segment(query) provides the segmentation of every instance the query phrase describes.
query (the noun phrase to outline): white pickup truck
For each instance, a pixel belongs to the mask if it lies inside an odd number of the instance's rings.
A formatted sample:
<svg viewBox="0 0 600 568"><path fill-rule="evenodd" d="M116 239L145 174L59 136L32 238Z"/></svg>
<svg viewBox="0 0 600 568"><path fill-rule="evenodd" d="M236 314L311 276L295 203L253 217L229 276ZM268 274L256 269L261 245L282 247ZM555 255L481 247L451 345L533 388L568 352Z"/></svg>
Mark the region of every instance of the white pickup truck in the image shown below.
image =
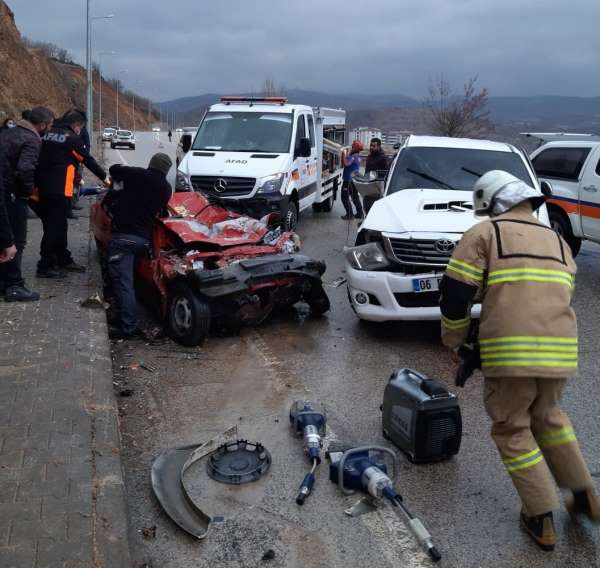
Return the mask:
<svg viewBox="0 0 600 568"><path fill-rule="evenodd" d="M315 211L330 212L343 176L338 152L345 141L345 111L340 109L315 108L305 105L289 104L285 97L223 97L220 103L211 106L199 126L191 147L179 163L176 180L176 191L200 191L210 197L226 200L229 206L257 218L273 212L280 213L288 230L294 230L300 212L311 206Z"/></svg>
<svg viewBox="0 0 600 568"><path fill-rule="evenodd" d="M345 250L348 294L351 305L359 318L372 321L405 320L440 320L439 299L439 284L453 251L464 232L480 220L473 215L472 188L476 180L487 171L498 169L508 171L542 193L539 183L526 155L515 147L508 144L481 140L419 136L410 136L400 148L382 185L382 197L374 203L360 229L354 246ZM373 183L365 179L363 184L355 177L355 184L363 196L373 191ZM541 221L550 224L544 205L537 213ZM474 306L473 315L478 315L479 306Z"/></svg>
<svg viewBox="0 0 600 568"><path fill-rule="evenodd" d="M547 202L551 225L569 244L574 255L578 254L583 239L600 243L600 137L585 134L541 133L527 133L526 136L538 139L543 145L530 154L534 169L539 179L552 184L552 198Z"/></svg>

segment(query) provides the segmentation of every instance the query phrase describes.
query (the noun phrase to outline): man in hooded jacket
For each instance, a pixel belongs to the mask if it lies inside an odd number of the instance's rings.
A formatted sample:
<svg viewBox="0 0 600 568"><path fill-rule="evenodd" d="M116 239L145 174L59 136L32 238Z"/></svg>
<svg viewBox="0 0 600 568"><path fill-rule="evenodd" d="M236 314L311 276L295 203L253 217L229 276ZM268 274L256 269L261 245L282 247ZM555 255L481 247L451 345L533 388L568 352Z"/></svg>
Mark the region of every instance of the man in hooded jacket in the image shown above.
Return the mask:
<svg viewBox="0 0 600 568"><path fill-rule="evenodd" d="M567 381L576 374L578 353L576 316L571 306L576 266L566 242L535 216L534 211L544 203L544 197L526 183L506 172L496 170L485 173L474 185L473 200L476 214L490 216L465 233L451 258L441 284L442 340L447 347L456 350L466 342L471 324L471 306L474 301L481 301L479 336L481 366L484 377L484 406L493 423L491 433L506 469L522 501L521 526L542 550L553 550L556 540L552 512L560 506L554 483L572 492L566 506L572 515L584 515L596 522L600 522L600 500L578 444L573 425L558 404Z"/></svg>
<svg viewBox="0 0 600 568"><path fill-rule="evenodd" d="M17 251L14 258L0 266L0 287L4 290L5 302L15 302L38 301L39 294L27 288L21 272L21 263L27 236L27 201L34 192L35 173L42 144L41 137L51 128L54 118L53 113L45 107L36 107L22 114L28 118L17 121L15 127L0 132L0 146L6 158L3 174L4 198Z"/></svg>

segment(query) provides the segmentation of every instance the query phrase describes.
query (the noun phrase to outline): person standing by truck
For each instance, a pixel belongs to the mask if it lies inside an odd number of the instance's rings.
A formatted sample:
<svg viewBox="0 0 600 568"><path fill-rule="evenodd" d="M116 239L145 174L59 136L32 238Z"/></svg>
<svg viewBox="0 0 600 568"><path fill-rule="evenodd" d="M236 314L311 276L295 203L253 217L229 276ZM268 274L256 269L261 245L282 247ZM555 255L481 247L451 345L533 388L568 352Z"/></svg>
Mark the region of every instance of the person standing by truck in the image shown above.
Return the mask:
<svg viewBox="0 0 600 568"><path fill-rule="evenodd" d="M365 176L374 171L378 180L384 180L389 170L389 162L382 149L382 143L380 138L373 137L370 142L369 153L366 160L365 169ZM363 202L365 213L367 215L369 211L376 199L373 197L364 197Z"/></svg>
<svg viewBox="0 0 600 568"><path fill-rule="evenodd" d="M561 506L554 484L572 491L566 506L572 516L584 515L600 523L600 499L578 443L573 426L559 404L567 380L575 375L577 368L578 346L576 317L571 305L576 267L569 248L562 238L532 215L544 202L545 197L521 180L504 171L495 170L485 173L474 185L473 202L475 214L489 217L466 232L453 253L441 284L442 341L447 347L456 350L465 343L469 334L471 305L476 298L481 298L481 315L479 327L480 360L484 378L484 405L492 421L491 433L506 469L522 501L520 522L523 529L542 550L553 550L556 540L552 512Z"/></svg>
<svg viewBox="0 0 600 568"><path fill-rule="evenodd" d="M359 195L352 181L352 174L359 171L360 167L360 160L359 153L363 150L363 146L360 141L356 140L352 143L349 153L345 148L341 155L343 170L341 196L341 200L346 212L342 218L343 220L362 219L364 218L363 210ZM356 210L356 214L353 213L352 202Z"/></svg>

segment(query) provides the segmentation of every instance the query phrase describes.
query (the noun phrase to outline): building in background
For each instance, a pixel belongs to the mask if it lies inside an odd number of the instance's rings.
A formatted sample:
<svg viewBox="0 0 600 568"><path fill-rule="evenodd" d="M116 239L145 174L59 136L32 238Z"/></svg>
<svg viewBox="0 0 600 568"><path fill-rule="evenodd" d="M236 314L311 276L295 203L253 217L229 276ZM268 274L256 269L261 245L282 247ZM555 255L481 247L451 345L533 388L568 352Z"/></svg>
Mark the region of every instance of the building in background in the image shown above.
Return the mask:
<svg viewBox="0 0 600 568"><path fill-rule="evenodd" d="M375 137L381 139L382 131L378 129L369 127L357 127L351 131L351 138L350 142L358 140L362 143L365 148L368 148L371 139Z"/></svg>
<svg viewBox="0 0 600 568"><path fill-rule="evenodd" d="M409 131L391 131L382 135L381 137L383 143L390 145L402 144L407 137L413 133Z"/></svg>

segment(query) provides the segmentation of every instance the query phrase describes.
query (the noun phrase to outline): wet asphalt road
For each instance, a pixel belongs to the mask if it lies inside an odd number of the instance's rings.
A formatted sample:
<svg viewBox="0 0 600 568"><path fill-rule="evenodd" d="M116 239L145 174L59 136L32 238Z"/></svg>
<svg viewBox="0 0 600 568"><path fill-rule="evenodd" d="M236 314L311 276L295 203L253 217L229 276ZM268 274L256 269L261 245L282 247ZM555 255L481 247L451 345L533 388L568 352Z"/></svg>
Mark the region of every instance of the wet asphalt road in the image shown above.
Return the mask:
<svg viewBox="0 0 600 568"><path fill-rule="evenodd" d="M464 432L461 451L453 460L433 465L412 465L402 456L398 487L406 502L427 526L443 556L442 567L499 567L600 566L600 530L586 522L575 526L563 510L556 515L559 543L554 553L539 552L518 528L519 502L488 434L490 423L483 410L480 375L472 378L463 391L452 386L452 364L440 343L438 323L364 324L352 314L344 287L327 287L333 308L324 318L310 319L301 309L234 336L210 338L201 348L184 348L169 341L156 346L137 341L114 343L115 388L119 396L124 460L134 560L154 568L195 567L411 567L431 565L401 524L388 509L351 519L343 513L357 498L343 496L327 479L326 463L321 466L314 492L302 509L293 500L306 468L300 441L288 432L288 410L292 401L302 396L323 402L328 408L329 437L345 442L383 444L379 407L385 383L394 367L411 367L448 383L461 399ZM258 482L238 488L208 482L201 466L189 471L187 479L194 497L209 514L226 517L203 542L195 541L174 527L150 493L149 473L152 462L166 448L203 441L236 424L241 437L263 442L274 458L270 473ZM576 427L582 448L595 478L600 477L600 386L598 382L600 247L585 244L577 260L579 267L575 304L580 326L581 365L578 378L568 386L564 404ZM339 218L342 212L339 200L331 214L303 213L299 227L304 253L327 261L326 283L330 283L343 274L342 247L353 242L356 226ZM162 132L162 149L150 134L140 134L136 152L106 150L109 164L125 159L130 165L146 165L153 151L166 151L174 157L175 144L168 144ZM156 536L144 536L141 530L156 526ZM154 369L155 373L136 366L141 362ZM275 557L262 559L270 549Z"/></svg>

